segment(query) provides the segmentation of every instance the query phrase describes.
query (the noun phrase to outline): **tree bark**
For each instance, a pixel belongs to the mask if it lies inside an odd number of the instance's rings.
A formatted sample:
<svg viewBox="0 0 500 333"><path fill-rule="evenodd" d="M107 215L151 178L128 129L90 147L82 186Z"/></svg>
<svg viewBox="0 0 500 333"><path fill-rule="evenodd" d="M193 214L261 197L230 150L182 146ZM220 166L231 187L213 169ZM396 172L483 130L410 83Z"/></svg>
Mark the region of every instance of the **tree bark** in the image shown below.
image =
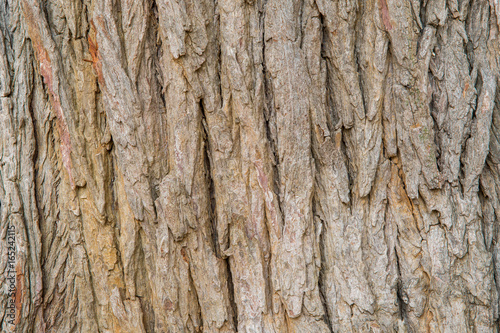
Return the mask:
<svg viewBox="0 0 500 333"><path fill-rule="evenodd" d="M0 314L2 332L356 332L499 332L500 250L500 1L494 0L5 0L0 1L0 282Z"/></svg>

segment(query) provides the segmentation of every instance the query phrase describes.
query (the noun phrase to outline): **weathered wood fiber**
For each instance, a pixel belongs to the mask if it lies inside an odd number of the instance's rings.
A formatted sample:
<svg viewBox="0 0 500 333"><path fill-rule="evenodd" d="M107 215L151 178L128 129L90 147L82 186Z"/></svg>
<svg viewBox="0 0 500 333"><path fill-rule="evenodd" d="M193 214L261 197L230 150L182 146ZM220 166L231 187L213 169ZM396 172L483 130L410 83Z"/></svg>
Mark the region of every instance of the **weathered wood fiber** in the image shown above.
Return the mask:
<svg viewBox="0 0 500 333"><path fill-rule="evenodd" d="M500 0L1 0L0 5L0 267L0 324L2 332L262 332L277 333L298 332L499 332L500 252ZM9 274L15 277L15 293L9 292Z"/></svg>

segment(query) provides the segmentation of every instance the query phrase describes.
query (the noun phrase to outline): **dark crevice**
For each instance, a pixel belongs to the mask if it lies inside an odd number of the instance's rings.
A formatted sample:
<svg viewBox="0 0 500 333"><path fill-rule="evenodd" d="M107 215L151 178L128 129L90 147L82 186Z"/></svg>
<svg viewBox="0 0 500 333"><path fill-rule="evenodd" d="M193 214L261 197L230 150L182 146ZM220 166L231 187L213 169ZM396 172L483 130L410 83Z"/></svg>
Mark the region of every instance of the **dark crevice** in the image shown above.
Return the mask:
<svg viewBox="0 0 500 333"><path fill-rule="evenodd" d="M147 276L148 270L146 266L143 241L142 240L143 237L147 237L143 229L138 230L136 260L139 267L138 272L135 274L136 296L139 300L140 305L143 314L142 319L146 332L154 332L155 324L155 314L153 305L151 301L151 296L152 294L150 282ZM147 283L142 283L143 280Z"/></svg>
<svg viewBox="0 0 500 333"><path fill-rule="evenodd" d="M229 300L232 311L234 326L235 331L238 332L238 312L237 305L235 301L234 283L233 282L230 264L230 257L225 260L227 266L228 280L227 278L228 288Z"/></svg>
<svg viewBox="0 0 500 333"><path fill-rule="evenodd" d="M321 55L322 59L324 59L326 64L326 110L327 125L329 130L332 135L338 130L341 129L342 133L341 145L340 150L346 161L347 175L349 182L349 192L352 196L353 182L353 176L352 171L354 167L352 164L353 159L348 157L348 152L346 148L346 133L348 133L349 129L342 129L342 120L336 109L336 103L334 98L335 94L332 82L332 70L333 66L328 49L335 47L329 37L330 33L327 26L325 16L318 10L322 32ZM350 199L349 205L353 202Z"/></svg>
<svg viewBox="0 0 500 333"><path fill-rule="evenodd" d="M204 318L202 310L201 312L202 307L200 303L200 300L196 286L193 276L194 274L193 269L191 264L188 264L189 268L189 274L187 274L188 281L185 282L191 287L190 290L194 295L194 299L196 300L196 304L198 305L197 314L199 317L200 322L200 326L196 328L196 332L201 331L204 326ZM186 247L184 246L180 248L180 253L183 257L187 257L188 255L186 252ZM188 320L191 320L191 324L194 324L192 320L191 315ZM207 321L211 321L211 318L206 318ZM171 233L170 236L174 236ZM189 327L189 324L185 325ZM170 229L168 232L170 233Z"/></svg>
<svg viewBox="0 0 500 333"><path fill-rule="evenodd" d="M211 236L213 244L213 250L217 257L218 258L222 258L221 250L218 245L219 243L217 231L217 216L216 211L215 188L213 180L212 167L213 162L211 154L210 145L209 133L207 124L206 119L205 109L203 105L203 99L200 99L199 106L202 117L201 122L203 144L203 148L205 171L205 177L208 184L208 191L210 199L209 215L210 227Z"/></svg>
<svg viewBox="0 0 500 333"><path fill-rule="evenodd" d="M123 27L122 16L122 0L115 0L114 7L111 11L114 16L109 19L113 20L116 25L118 32L120 52L123 56L120 57L121 66L129 78L134 79L130 74L127 53L127 40L125 39L125 35Z"/></svg>
<svg viewBox="0 0 500 333"><path fill-rule="evenodd" d="M43 223L44 214L42 212L40 208L41 201L40 203L39 193L37 185L38 165L37 165L39 145L38 143L40 135L38 131L37 124L37 120L33 108L33 99L34 95L31 90L28 97L29 101L29 104L28 108L31 119L31 123L33 128L33 146L34 146L32 158L33 168L33 183L34 189L33 189L35 200L35 204L39 219L38 226ZM32 86L35 87L36 85L34 81L35 79L34 74L32 77ZM41 249L41 253L43 253L43 249Z"/></svg>
<svg viewBox="0 0 500 333"><path fill-rule="evenodd" d="M322 264L328 261L325 255L324 232L321 232L319 239L319 253L321 265L318 274L318 287L320 299L324 312L323 319L331 332L333 333L333 329L328 308L323 282L325 278L324 265ZM321 218L322 214L319 196L317 192L319 188L317 184L320 180L318 172L314 178L312 205L313 223L316 235L319 227L315 221L320 221L322 230L326 227L326 222ZM315 165L315 169L318 170L321 168L321 160L320 156L315 156L319 153L314 149L315 143L314 129L310 129L312 130L311 140L312 138L311 147L311 154ZM325 31L324 18L320 12L320 30L322 35L321 38L322 41L320 55L323 60L324 54ZM328 69L326 72L326 82L328 82ZM325 88L328 92L328 88ZM328 122L331 119L327 119Z"/></svg>
<svg viewBox="0 0 500 333"><path fill-rule="evenodd" d="M279 162L279 158L277 154L277 148L278 142L276 124L276 115L273 104L274 100L272 85L272 79L266 65L266 39L265 28L266 8L267 0L262 0L261 5L259 19L259 25L261 29L262 47L262 69L264 97L264 103L263 107L264 117L264 122L269 152L269 156L266 157L271 159L272 167L272 175L273 183L269 185L272 186L272 191L278 196L277 204L277 208L280 212L281 216L284 216L281 199L282 194L281 193L279 183L280 175L278 166ZM266 283L266 291L269 295L270 308L273 307L272 293L274 293L273 279L271 277L271 273L272 251L269 257L266 261L266 271L269 283ZM271 239L271 227L267 220L266 223L268 226L267 230L269 239Z"/></svg>
<svg viewBox="0 0 500 333"><path fill-rule="evenodd" d="M482 92L483 86L483 79L482 75L481 70L478 70L476 81L474 87L476 91L476 93L473 101L473 105L471 105L471 113L472 111L471 118L471 123L473 123L476 118L476 114L478 105L478 100ZM469 131L469 137L472 135L471 131Z"/></svg>
<svg viewBox="0 0 500 333"><path fill-rule="evenodd" d="M211 238L213 243L213 250L217 258L222 259L223 258L219 244L217 229L217 210L215 194L215 186L213 180L212 168L213 162L210 147L210 139L208 127L206 120L206 113L203 104L203 99L201 99L199 103L200 110L202 117L202 133L204 145L204 160L206 171L206 180L209 185L208 191L210 198L210 205L209 214ZM234 288L229 260L229 258L225 259L225 260L228 277L227 281L228 285L229 302L232 309L233 321L235 324L235 328L237 331L238 321L237 315L238 313L234 295Z"/></svg>
<svg viewBox="0 0 500 333"><path fill-rule="evenodd" d="M365 91L363 83L362 74L366 69L361 65L360 60L360 52L361 44L363 40L361 35L365 33L363 26L363 19L362 15L366 12L364 7L359 8L358 6L356 14L356 19L354 23L355 28L355 32L353 32L355 38L354 53L354 59L356 66L357 75L359 88L361 96L361 100L363 109L363 114L367 117L367 104ZM361 0L361 4L363 7L364 2Z"/></svg>
<svg viewBox="0 0 500 333"><path fill-rule="evenodd" d="M42 226L45 222L45 217L41 208L43 204L39 195L42 191L39 190L40 185L37 181L39 171L38 169L39 143L40 134L37 127L37 121L33 107L34 101L33 103L34 96L33 87L35 87L35 73L33 69L31 77L31 81L32 85L26 97L29 102L27 108L31 119L32 133L32 137L27 139L33 141L33 150L31 158L33 174L31 179L33 188L32 187L34 206L33 208L37 213L38 222L37 220L30 221L35 225L32 226L26 225L26 230L34 229L34 230L38 229L39 237L43 239L41 224ZM28 253L32 256L36 256L36 260L40 264L38 274L40 275L42 282L42 289L39 295L34 295L33 299L35 308L33 313L36 313L44 300L43 275L43 265L46 258L43 256L44 250L43 246L44 244L43 240L39 243L39 249L36 249L37 240L30 239L31 232L25 232L28 239L27 245L29 249ZM34 249L30 249L33 245Z"/></svg>
<svg viewBox="0 0 500 333"><path fill-rule="evenodd" d="M322 31L321 56L326 63L326 91L327 95L326 100L326 106L327 110L326 114L327 120L327 124L330 132L333 133L340 123L340 118L338 114L335 109L334 93L332 90L331 78L330 69L332 67L328 52L328 47L333 47L331 41L329 37L329 32L326 24L324 15L318 10Z"/></svg>
<svg viewBox="0 0 500 333"><path fill-rule="evenodd" d="M483 219L480 221L480 225L481 229L480 229L482 236L482 241L484 242L486 250L489 252L492 252L492 247L494 242L493 238L491 244L488 240L487 235L487 223L486 219L487 219L486 215L483 215ZM483 212L485 211L485 206L490 199L487 192L484 188L481 180L479 180L478 189L478 197L480 204L480 206ZM495 267L495 258L496 257L492 256L492 266ZM489 168L486 162L484 169Z"/></svg>
<svg viewBox="0 0 500 333"><path fill-rule="evenodd" d="M500 263L497 262L496 257L494 254L492 257L492 267L494 267L493 281L495 285L492 287L497 289L497 291L500 291L499 289L500 277L498 273L499 272L498 265L500 265ZM494 326L500 327L500 318L496 318L495 323L497 324ZM496 244L496 240L494 240L492 246L493 248Z"/></svg>
<svg viewBox="0 0 500 333"><path fill-rule="evenodd" d="M407 300L408 302L408 297L404 290L402 279L400 260L398 253L399 234L399 229L396 225L396 231L395 244L393 249L395 257L396 263L397 276L396 287L396 291L397 303L400 320L404 321L407 327L408 326L407 317L408 307ZM406 190L404 181L401 181L404 193L406 193ZM401 171L398 165L391 161L391 163L397 167L399 174ZM389 204L386 208L386 210L389 209ZM386 214L387 217L387 211Z"/></svg>
<svg viewBox="0 0 500 333"><path fill-rule="evenodd" d="M353 196L355 192L354 189L354 184L356 165L354 165L355 158L350 153L352 152L347 148L348 146L347 137L352 129L345 129L345 127L342 131L342 137L341 142L340 149L345 161L347 161L346 165L347 171L347 176L349 183L349 193L350 199L347 204L350 208L353 203Z"/></svg>
<svg viewBox="0 0 500 333"><path fill-rule="evenodd" d="M153 0L151 4L151 17L150 22L152 27L148 28L152 31L152 35L156 41L153 47L156 47L156 52L153 52L154 55L153 60L155 68L155 76L158 86L158 93L160 101L160 110L165 110L167 104L165 98L165 90L164 92L165 85L164 78L160 61L163 55L163 41L159 34L159 17L157 5L155 0Z"/></svg>
<svg viewBox="0 0 500 333"><path fill-rule="evenodd" d="M408 308L408 296L404 290L403 282L402 281L401 272L400 261L397 248L394 248L394 252L396 259L397 269L397 273L398 277L396 286L397 290L397 302L400 320L404 321L408 333L413 333L414 331L409 321L408 314L409 309ZM399 240L399 236L395 237ZM397 234L399 235L399 230Z"/></svg>
<svg viewBox="0 0 500 333"><path fill-rule="evenodd" d="M325 276L324 267L323 263L328 262L324 252L325 247L324 244L324 232L321 232L319 240L319 248L320 252L321 266L319 270L318 279L318 286L320 299L322 304L324 313L323 318L329 329L331 333L333 333L333 329L329 311L328 310L327 302L323 283ZM320 203L316 192L313 197L312 212L314 217L314 221L318 220L321 221L322 231L326 226L325 221L321 218L319 213L317 211L320 206ZM316 234L318 226L314 222L315 232Z"/></svg>
<svg viewBox="0 0 500 333"><path fill-rule="evenodd" d="M270 153L269 157L272 161L273 175L274 183L272 184L274 193L278 194L278 208L280 211L281 216L283 216L282 203L282 195L279 184L280 175L279 170L279 157L277 153L278 139L276 125L276 113L273 105L274 101L272 79L270 74L267 69L266 62L266 46L265 23L266 10L265 6L267 2L263 0L260 18L260 25L262 33L262 66L263 74L264 96L264 113L266 133L269 145Z"/></svg>
<svg viewBox="0 0 500 333"><path fill-rule="evenodd" d="M275 133L271 129L272 124L271 115L273 108L272 84L270 76L267 70L266 63L265 48L266 44L265 35L265 6L268 0L262 0L259 12L259 24L262 32L261 36L262 42L262 73L264 101L263 109L264 115L264 125L267 141L269 144L269 158L271 158L272 162L274 184L272 184L274 193L280 193L275 190L280 187L276 184L279 174L277 167L276 144L274 138L276 137ZM269 256L265 258L265 264L264 268L265 280L269 283L265 283L266 293L270 297L267 297L267 305L270 310L273 306L272 295L274 292L273 280L271 271L272 251L270 251ZM268 241L271 241L271 223L265 214L265 222L268 227L266 229L266 234ZM281 205L278 205L278 208L281 212Z"/></svg>
<svg viewBox="0 0 500 333"><path fill-rule="evenodd" d="M459 179L458 186L462 188L459 190L463 193L468 190L465 187L465 182L466 174L464 166L468 164L466 160L467 158L466 154L469 140L473 138L474 132L473 133L474 126L477 122L476 113L483 86L483 80L482 75L480 70L477 70L474 86L476 93L473 99L472 105L470 105L470 110L471 114L468 123L466 123L466 127L464 133L463 142L461 146L461 155L459 161Z"/></svg>
<svg viewBox="0 0 500 333"><path fill-rule="evenodd" d="M305 1L301 0L303 1L300 1L299 20L299 36L297 36L299 39L300 40L299 47L301 49L303 48L303 44L305 31L305 27L303 25L304 23L307 24L307 22L304 22L303 17L304 13L304 9Z"/></svg>
<svg viewBox="0 0 500 333"><path fill-rule="evenodd" d="M323 265L322 265L319 272L318 281L319 294L320 298L323 308L324 313L323 315L323 319L328 327L331 333L334 333L332 323L330 319L330 315L328 309L326 298L324 290L323 281L324 270ZM326 259L323 254L323 250L322 252L323 246L323 236L321 236L320 250L321 254L321 262L323 263Z"/></svg>

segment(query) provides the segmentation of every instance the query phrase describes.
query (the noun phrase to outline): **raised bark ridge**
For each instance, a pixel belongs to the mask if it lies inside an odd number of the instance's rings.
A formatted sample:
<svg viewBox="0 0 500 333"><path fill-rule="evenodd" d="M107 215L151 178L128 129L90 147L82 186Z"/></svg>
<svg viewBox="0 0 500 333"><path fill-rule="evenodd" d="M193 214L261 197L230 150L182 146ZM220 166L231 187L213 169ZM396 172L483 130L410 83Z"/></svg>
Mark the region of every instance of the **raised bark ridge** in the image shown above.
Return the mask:
<svg viewBox="0 0 500 333"><path fill-rule="evenodd" d="M2 291L0 295L1 329L7 332L499 332L500 273L500 42L500 2L496 0L217 0L0 0L0 191ZM15 293L9 293L9 277L15 276Z"/></svg>

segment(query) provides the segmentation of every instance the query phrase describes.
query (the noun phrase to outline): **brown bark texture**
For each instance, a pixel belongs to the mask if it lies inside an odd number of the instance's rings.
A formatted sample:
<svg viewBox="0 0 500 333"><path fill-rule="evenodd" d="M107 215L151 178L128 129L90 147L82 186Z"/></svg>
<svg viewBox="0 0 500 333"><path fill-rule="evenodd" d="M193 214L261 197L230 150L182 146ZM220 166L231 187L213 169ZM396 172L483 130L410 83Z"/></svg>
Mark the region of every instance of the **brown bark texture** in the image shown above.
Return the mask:
<svg viewBox="0 0 500 333"><path fill-rule="evenodd" d="M247 332L251 333L324 332L499 332L500 252L500 0L0 0L0 324L2 332Z"/></svg>

